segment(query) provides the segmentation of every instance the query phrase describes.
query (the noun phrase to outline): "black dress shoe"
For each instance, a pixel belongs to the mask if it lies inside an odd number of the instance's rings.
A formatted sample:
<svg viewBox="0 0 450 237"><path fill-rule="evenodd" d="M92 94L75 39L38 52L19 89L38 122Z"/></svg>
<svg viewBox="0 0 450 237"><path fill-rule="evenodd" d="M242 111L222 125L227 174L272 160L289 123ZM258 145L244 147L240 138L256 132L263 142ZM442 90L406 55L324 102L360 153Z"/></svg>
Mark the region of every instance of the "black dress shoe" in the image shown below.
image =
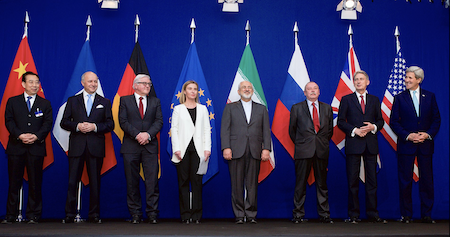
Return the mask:
<svg viewBox="0 0 450 237"><path fill-rule="evenodd" d="M422 223L434 224L436 223L430 216L426 216L421 219Z"/></svg>
<svg viewBox="0 0 450 237"><path fill-rule="evenodd" d="M130 223L133 224L139 224L141 221L141 217L138 215L133 215L131 220Z"/></svg>
<svg viewBox="0 0 450 237"><path fill-rule="evenodd" d="M1 224L11 224L15 222L15 219L13 218L4 218L6 219L2 220Z"/></svg>
<svg viewBox="0 0 450 237"><path fill-rule="evenodd" d="M299 224L303 222L306 222L307 220L308 219L299 218L295 218L295 216L292 220L293 223L295 224Z"/></svg>
<svg viewBox="0 0 450 237"><path fill-rule="evenodd" d="M333 224L334 223L332 219L328 216L323 216L325 217L321 217L320 220L322 223L326 223Z"/></svg>
<svg viewBox="0 0 450 237"><path fill-rule="evenodd" d="M185 224L189 224L190 223L189 219L185 219L187 220L182 220L182 223Z"/></svg>
<svg viewBox="0 0 450 237"><path fill-rule="evenodd" d="M33 217L29 219L28 224L38 224L39 222L39 218L37 217Z"/></svg>
<svg viewBox="0 0 450 237"><path fill-rule="evenodd" d="M242 219L236 219L235 224L244 224L244 220Z"/></svg>
<svg viewBox="0 0 450 237"><path fill-rule="evenodd" d="M257 224L257 222L255 218L249 218L247 222L253 224Z"/></svg>
<svg viewBox="0 0 450 237"><path fill-rule="evenodd" d="M150 224L157 224L158 222L156 218L150 218L148 222Z"/></svg>
<svg viewBox="0 0 450 237"><path fill-rule="evenodd" d="M102 220L98 217L92 217L87 220L91 223L98 224L102 224Z"/></svg>
<svg viewBox="0 0 450 237"><path fill-rule="evenodd" d="M193 223L198 224L202 223L199 221L201 220L194 220Z"/></svg>
<svg viewBox="0 0 450 237"><path fill-rule="evenodd" d="M352 217L350 218L345 220L346 223L357 224L360 222L362 222L360 221L362 220L357 217Z"/></svg>
<svg viewBox="0 0 450 237"><path fill-rule="evenodd" d="M412 219L408 216L402 216L400 220L398 221L402 223L408 224L412 222Z"/></svg>
<svg viewBox="0 0 450 237"><path fill-rule="evenodd" d="M369 221L373 223L381 223L385 224L389 223L385 220L380 218L381 217L377 217L375 218L371 218Z"/></svg>
<svg viewBox="0 0 450 237"><path fill-rule="evenodd" d="M66 216L62 221L63 225L64 224L74 223L75 218L74 217Z"/></svg>

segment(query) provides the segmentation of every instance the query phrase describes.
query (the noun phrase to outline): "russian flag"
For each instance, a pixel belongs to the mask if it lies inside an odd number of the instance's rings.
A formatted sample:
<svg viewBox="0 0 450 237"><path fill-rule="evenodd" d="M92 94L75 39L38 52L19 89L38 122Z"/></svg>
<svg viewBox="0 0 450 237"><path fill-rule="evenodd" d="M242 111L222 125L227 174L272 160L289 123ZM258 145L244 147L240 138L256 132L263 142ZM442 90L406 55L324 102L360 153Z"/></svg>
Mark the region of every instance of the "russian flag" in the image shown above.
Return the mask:
<svg viewBox="0 0 450 237"><path fill-rule="evenodd" d="M310 80L304 60L299 46L296 39L295 45L295 49L288 69L288 73L283 90L277 102L272 125L272 132L291 156L293 159L294 157L295 146L290 138L289 133L289 128L290 110L294 104L298 103L306 99L304 91L306 85ZM308 183L311 185L314 181L313 169L308 178Z"/></svg>

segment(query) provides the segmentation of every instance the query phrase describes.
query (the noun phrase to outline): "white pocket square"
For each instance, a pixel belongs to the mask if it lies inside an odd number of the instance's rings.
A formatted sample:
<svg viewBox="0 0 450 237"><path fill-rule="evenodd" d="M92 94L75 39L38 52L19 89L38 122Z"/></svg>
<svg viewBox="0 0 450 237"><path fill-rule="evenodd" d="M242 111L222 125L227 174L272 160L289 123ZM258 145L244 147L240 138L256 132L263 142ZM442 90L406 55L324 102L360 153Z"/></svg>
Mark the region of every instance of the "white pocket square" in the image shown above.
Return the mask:
<svg viewBox="0 0 450 237"><path fill-rule="evenodd" d="M100 104L95 108L98 109L104 108L104 106Z"/></svg>

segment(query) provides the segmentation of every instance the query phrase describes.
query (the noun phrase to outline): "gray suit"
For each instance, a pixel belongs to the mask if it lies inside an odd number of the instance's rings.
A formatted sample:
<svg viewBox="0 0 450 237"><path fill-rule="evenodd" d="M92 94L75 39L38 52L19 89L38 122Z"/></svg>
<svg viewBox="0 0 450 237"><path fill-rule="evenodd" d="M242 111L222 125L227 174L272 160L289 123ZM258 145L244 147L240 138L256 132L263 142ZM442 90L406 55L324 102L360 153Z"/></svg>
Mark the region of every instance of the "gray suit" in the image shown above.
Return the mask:
<svg viewBox="0 0 450 237"><path fill-rule="evenodd" d="M229 161L229 166L232 190L232 199L233 209L236 219L242 219L245 217L252 219L256 218L257 208L257 192L258 180L261 158L261 153L263 149L271 150L271 134L268 113L265 106L252 101L252 109L250 121L248 124L246 117L241 101L227 104L223 113L221 125L221 143L222 149L231 148L232 152L232 160ZM247 192L247 196L244 209L244 181Z"/></svg>

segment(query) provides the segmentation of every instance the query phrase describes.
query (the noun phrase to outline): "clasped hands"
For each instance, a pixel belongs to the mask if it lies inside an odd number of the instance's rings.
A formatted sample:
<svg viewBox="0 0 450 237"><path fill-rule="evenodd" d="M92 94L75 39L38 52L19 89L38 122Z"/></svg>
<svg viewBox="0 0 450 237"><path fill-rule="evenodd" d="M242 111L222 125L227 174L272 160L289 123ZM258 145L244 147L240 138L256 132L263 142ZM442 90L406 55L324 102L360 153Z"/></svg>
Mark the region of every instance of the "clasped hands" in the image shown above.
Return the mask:
<svg viewBox="0 0 450 237"><path fill-rule="evenodd" d="M28 144L32 144L37 140L38 140L37 136L35 134L29 133L25 133L21 134L18 138L23 142L21 143Z"/></svg>
<svg viewBox="0 0 450 237"><path fill-rule="evenodd" d="M223 155L224 159L229 160L233 159L232 158L232 152L231 148L227 148L223 150ZM270 156L270 151L266 149L263 149L261 155L261 160L263 161L265 161L269 160Z"/></svg>
<svg viewBox="0 0 450 237"><path fill-rule="evenodd" d="M356 128L354 132L354 133L360 137L365 137L367 134L368 133L374 130L375 128L375 126L369 122L364 122L365 125L359 128Z"/></svg>
<svg viewBox="0 0 450 237"><path fill-rule="evenodd" d="M149 137L150 139L150 135L146 132L140 132L135 138L138 142L141 145L145 145L149 143L150 142Z"/></svg>
<svg viewBox="0 0 450 237"><path fill-rule="evenodd" d="M78 123L77 127L79 131L83 133L87 133L95 130L95 125L94 123L84 122L82 123Z"/></svg>
<svg viewBox="0 0 450 237"><path fill-rule="evenodd" d="M414 143L422 143L431 136L425 132L418 132L416 133L410 133L408 136L408 140L413 142Z"/></svg>

